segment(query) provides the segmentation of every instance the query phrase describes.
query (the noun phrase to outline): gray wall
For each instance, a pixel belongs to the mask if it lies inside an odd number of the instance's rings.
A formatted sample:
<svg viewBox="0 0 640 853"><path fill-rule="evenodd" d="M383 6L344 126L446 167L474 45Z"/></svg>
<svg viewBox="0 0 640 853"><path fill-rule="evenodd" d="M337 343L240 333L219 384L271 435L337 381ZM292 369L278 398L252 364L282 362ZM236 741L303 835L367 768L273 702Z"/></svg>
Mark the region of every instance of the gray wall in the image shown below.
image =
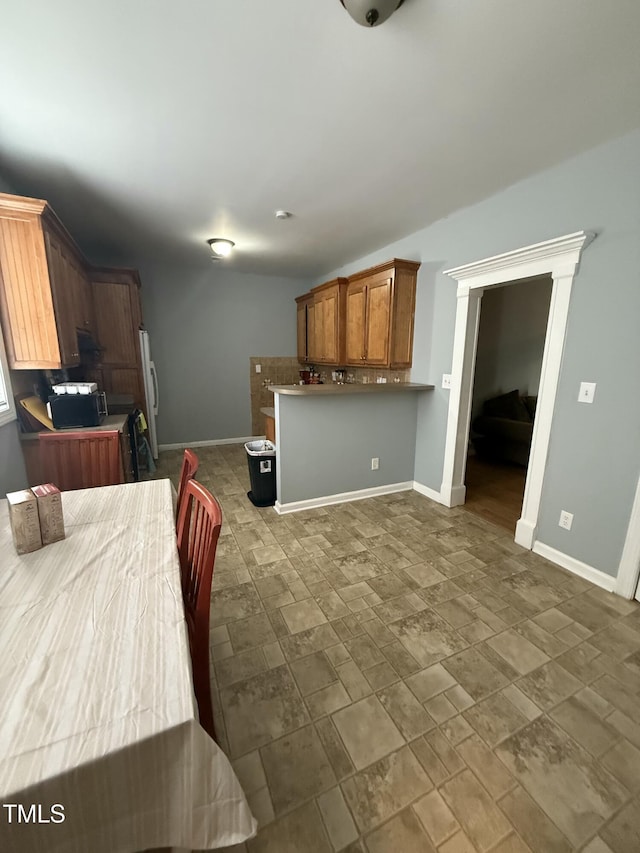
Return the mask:
<svg viewBox="0 0 640 853"><path fill-rule="evenodd" d="M436 392L423 398L419 404L415 480L439 491L441 485L449 392L440 389L442 373L451 371L457 283L442 274L442 270L583 229L598 231L598 238L585 250L579 274L575 278L539 520L538 540L613 576L617 572L640 468L640 397L637 393L637 374L640 361L640 286L640 131L636 131L514 185L496 195L335 271L328 271L320 280L361 269L394 256L423 261L419 272L412 380L436 384ZM580 380L598 382L594 405L578 404L577 396ZM561 509L575 513L571 532L557 527Z"/></svg>
<svg viewBox="0 0 640 853"><path fill-rule="evenodd" d="M552 282L549 278L532 280L489 289L482 296L473 393L473 415L479 414L484 401L499 394L518 389L522 395L538 395L543 352L549 311Z"/></svg>
<svg viewBox="0 0 640 853"><path fill-rule="evenodd" d="M0 498L9 492L27 487L27 478L22 454L18 437L17 422L12 422L0 428ZM0 192L15 192L0 173ZM9 381L8 375L5 380Z"/></svg>
<svg viewBox="0 0 640 853"><path fill-rule="evenodd" d="M152 355L158 371L160 404L158 421L159 443L166 444L243 437L251 434L249 360L251 356L294 356L296 352L296 315L294 298L308 290L308 281L235 273L221 263L215 264L207 259L201 267L174 267L141 263L143 315L151 337Z"/></svg>
<svg viewBox="0 0 640 853"><path fill-rule="evenodd" d="M276 438L281 451L278 455L278 501L282 504L413 480L416 428L417 398L427 396L430 392L390 392L357 395L316 397L279 395L279 432ZM379 470L371 471L372 457L379 457Z"/></svg>

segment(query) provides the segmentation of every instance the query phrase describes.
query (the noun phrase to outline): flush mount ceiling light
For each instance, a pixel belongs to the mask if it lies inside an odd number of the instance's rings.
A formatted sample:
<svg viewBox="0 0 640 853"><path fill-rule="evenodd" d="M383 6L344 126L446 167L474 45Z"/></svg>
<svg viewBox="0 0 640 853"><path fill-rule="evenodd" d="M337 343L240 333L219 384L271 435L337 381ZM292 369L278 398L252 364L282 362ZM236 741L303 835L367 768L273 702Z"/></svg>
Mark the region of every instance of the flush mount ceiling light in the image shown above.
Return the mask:
<svg viewBox="0 0 640 853"><path fill-rule="evenodd" d="M219 260L229 256L235 244L233 241L223 238L212 238L207 241L211 250L213 260Z"/></svg>
<svg viewBox="0 0 640 853"><path fill-rule="evenodd" d="M388 19L393 13L397 9L401 6L404 0L340 0L343 6L354 20L359 24L363 26L371 27L379 25Z"/></svg>

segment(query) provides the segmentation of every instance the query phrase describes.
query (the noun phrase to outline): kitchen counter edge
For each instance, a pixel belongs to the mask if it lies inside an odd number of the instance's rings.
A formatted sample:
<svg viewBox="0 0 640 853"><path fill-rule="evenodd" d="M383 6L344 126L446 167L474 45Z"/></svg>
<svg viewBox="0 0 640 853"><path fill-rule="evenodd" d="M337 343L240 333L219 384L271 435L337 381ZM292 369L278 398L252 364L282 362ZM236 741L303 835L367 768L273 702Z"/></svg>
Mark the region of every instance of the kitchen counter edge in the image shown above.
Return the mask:
<svg viewBox="0 0 640 853"><path fill-rule="evenodd" d="M415 383L390 383L342 384L326 384L300 385L270 385L267 389L275 394L302 396L318 396L367 393L390 393L429 391L434 389L434 385Z"/></svg>

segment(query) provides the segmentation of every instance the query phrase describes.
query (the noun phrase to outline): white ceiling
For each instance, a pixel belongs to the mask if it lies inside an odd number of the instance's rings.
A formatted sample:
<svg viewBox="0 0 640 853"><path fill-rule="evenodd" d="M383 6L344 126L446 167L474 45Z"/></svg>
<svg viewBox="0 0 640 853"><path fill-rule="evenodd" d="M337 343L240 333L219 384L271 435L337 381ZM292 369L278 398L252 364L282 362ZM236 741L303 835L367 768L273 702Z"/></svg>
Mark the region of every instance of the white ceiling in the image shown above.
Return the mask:
<svg viewBox="0 0 640 853"><path fill-rule="evenodd" d="M107 255L117 248L123 260L135 265L151 255L187 263L207 256L206 238L223 235L237 241L233 269L276 274L313 276L339 266L565 158L640 125L640 3L636 0L407 0L388 22L370 31L355 24L336 0L32 0L3 4L0 61L0 167L20 191L47 197L81 243ZM278 207L293 211L296 217L283 223L272 216Z"/></svg>

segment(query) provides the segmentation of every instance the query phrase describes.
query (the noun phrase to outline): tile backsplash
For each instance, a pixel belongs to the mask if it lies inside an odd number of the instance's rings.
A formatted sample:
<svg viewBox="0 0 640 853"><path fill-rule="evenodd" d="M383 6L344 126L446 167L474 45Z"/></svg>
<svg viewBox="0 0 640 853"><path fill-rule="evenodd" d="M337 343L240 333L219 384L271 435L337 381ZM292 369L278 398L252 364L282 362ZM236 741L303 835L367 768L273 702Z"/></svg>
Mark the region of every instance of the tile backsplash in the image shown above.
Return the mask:
<svg viewBox="0 0 640 853"><path fill-rule="evenodd" d="M278 357L250 357L250 382L252 435L264 435L264 415L260 413L260 408L273 406L273 393L267 390L267 386L297 384L300 380L299 371L310 367L300 363L296 357ZM375 383L382 377L388 382L410 382L410 369L395 370L382 368L345 367L345 376L352 376L355 384ZM336 368L329 365L316 365L315 369L325 383L332 382L332 372ZM258 363L261 367L261 372L257 374L255 368Z"/></svg>

